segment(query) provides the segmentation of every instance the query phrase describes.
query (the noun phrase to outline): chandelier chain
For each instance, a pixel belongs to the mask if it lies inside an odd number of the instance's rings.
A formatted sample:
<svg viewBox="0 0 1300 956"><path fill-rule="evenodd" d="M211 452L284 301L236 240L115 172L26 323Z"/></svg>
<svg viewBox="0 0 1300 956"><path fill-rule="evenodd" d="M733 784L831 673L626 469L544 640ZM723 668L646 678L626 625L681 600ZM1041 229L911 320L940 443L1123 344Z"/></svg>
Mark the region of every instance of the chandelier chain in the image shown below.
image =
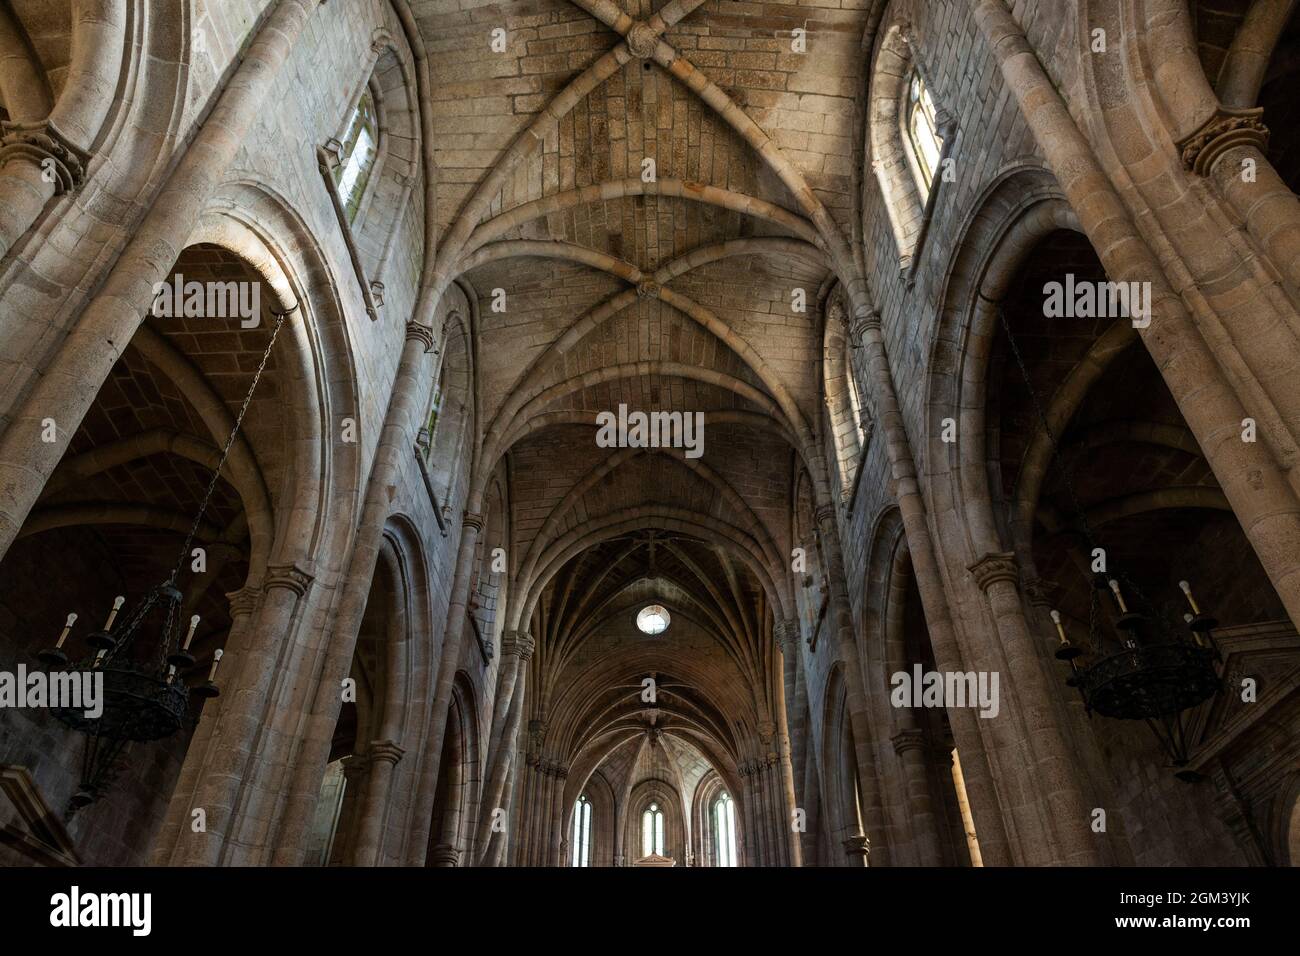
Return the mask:
<svg viewBox="0 0 1300 956"><path fill-rule="evenodd" d="M1008 318L1000 303L996 305L1000 320L1028 393L1037 418L1050 443L1052 451L1052 460L1058 464L1064 485L1083 535L1091 547L1095 545L1095 539L1087 519L1086 513L1080 503L1074 487L1071 470L1061 458L1059 442L1050 424L1031 380L1030 375L1016 339L1011 330Z"/></svg>
<svg viewBox="0 0 1300 956"><path fill-rule="evenodd" d="M289 315L297 311L298 307L296 303L286 311L270 310L277 319L261 359L215 468L180 552L176 566L172 572L168 583L175 584L189 554L191 546L213 495L223 467L235 442L262 374L268 362L274 345L283 323Z"/></svg>

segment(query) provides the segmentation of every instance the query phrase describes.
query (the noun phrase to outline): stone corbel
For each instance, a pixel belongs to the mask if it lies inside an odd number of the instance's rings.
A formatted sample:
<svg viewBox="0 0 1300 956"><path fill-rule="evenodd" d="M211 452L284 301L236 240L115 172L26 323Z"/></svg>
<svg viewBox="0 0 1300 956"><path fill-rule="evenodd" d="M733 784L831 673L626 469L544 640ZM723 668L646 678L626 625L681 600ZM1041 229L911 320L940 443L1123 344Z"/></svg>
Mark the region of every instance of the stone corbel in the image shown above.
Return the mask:
<svg viewBox="0 0 1300 956"><path fill-rule="evenodd" d="M318 156L323 172L331 172L341 164L342 158L343 144L338 138L332 137L327 139Z"/></svg>

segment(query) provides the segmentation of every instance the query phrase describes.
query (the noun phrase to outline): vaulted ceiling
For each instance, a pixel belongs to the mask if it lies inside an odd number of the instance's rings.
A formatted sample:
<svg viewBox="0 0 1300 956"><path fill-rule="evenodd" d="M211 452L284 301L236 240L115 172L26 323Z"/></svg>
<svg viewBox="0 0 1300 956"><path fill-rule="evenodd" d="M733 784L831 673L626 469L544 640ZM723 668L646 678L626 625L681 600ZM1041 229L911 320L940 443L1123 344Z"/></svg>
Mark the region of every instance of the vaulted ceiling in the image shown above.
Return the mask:
<svg viewBox="0 0 1300 956"><path fill-rule="evenodd" d="M770 621L790 614L787 570L795 480L821 426L822 308L832 278L830 249L845 248L854 214L855 114L864 63L858 52L867 13L828 5L562 0L498 4L413 0L432 69L441 258L478 296L478 368L485 439L480 468L507 461L511 470L518 602L539 643L534 663L537 719L561 722L548 743L565 762L587 762L644 736L649 709L639 699L642 677L656 672L677 688L652 709L659 727L733 765L760 747L761 728L772 720L773 652ZM608 449L595 444L597 413L628 409L705 413L705 454L690 459L680 450ZM649 638L634 629L634 613L652 601L668 606L675 619L667 634ZM497 28L506 31L502 53L490 45Z"/></svg>

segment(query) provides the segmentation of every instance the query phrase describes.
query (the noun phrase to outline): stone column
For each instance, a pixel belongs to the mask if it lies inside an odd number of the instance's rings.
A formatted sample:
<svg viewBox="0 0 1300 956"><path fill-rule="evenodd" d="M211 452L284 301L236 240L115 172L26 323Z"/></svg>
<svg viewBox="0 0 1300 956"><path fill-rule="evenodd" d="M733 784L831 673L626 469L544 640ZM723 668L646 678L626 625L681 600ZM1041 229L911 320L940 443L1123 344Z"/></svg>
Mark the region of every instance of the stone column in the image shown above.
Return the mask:
<svg viewBox="0 0 1300 956"><path fill-rule="evenodd" d="M938 821L934 811L925 752L925 734L916 724L915 717L910 708L900 708L899 728L890 740L902 766L907 798L907 811L919 864L925 866L940 866L944 863L938 831Z"/></svg>
<svg viewBox="0 0 1300 956"><path fill-rule="evenodd" d="M0 439L0 558L7 551L121 353L132 338L152 304L154 284L164 279L194 230L207 198L225 177L250 126L261 113L272 86L319 0L279 0L225 85L212 110L172 172L95 298L89 304L21 406L15 408L11 423ZM59 423L55 442L43 442L41 421L53 414ZM34 173L20 157L6 166L29 180ZM31 203L53 184L32 182L26 188Z"/></svg>
<svg viewBox="0 0 1300 956"><path fill-rule="evenodd" d="M415 802L413 817L415 829L412 835L410 863L419 866L427 849L428 829L432 812L450 703L461 652L479 535L485 524L484 514L467 510L463 515L460 547L458 551L432 706L432 720L421 767L426 768Z"/></svg>
<svg viewBox="0 0 1300 956"><path fill-rule="evenodd" d="M562 814L560 808L563 798L564 783L569 769L557 761L547 761L545 765L549 783L546 816L546 839L543 844L545 855L543 866L554 867L560 865L560 846L563 835Z"/></svg>
<svg viewBox="0 0 1300 956"><path fill-rule="evenodd" d="M867 860L870 850L867 836L860 834L856 834L843 839L841 844L850 866L867 866Z"/></svg>
<svg viewBox="0 0 1300 956"><path fill-rule="evenodd" d="M742 814L744 822L745 865L755 867L766 865L763 853L762 839L758 831L754 778L755 764L747 759L738 766L743 793L742 800Z"/></svg>
<svg viewBox="0 0 1300 956"><path fill-rule="evenodd" d="M459 866L460 850L448 844L438 844L429 851L427 866L445 868Z"/></svg>
<svg viewBox="0 0 1300 956"><path fill-rule="evenodd" d="M178 780L169 803L166 815L150 857L150 865L167 865L172 859L182 827L189 828L196 788L213 743L213 731L218 722L223 702L229 699L231 687L228 683L225 695L208 701L204 706L200 721L189 744ZM225 649L228 655L245 656L250 642L253 613L261 600L261 588L245 585L241 590L227 594L231 624L226 638Z"/></svg>
<svg viewBox="0 0 1300 956"><path fill-rule="evenodd" d="M766 864L774 867L784 865L783 853L784 841L777 827L779 810L773 789L773 769L777 758L771 748L775 745L772 739L775 729L770 723L763 727L760 733L765 752L761 754L756 763L756 780L764 840Z"/></svg>
<svg viewBox="0 0 1300 956"><path fill-rule="evenodd" d="M880 316L874 311L863 311L855 315L850 332L852 344L861 351L895 477L895 491L937 668L947 671L961 671L963 657L949 612L947 595L916 474L916 468L885 349ZM1015 862L992 771L992 757L974 712L966 709L956 709L948 714L957 746L967 755L966 766L970 801L986 846L986 859L990 865L1011 865Z"/></svg>
<svg viewBox="0 0 1300 956"><path fill-rule="evenodd" d="M885 843L885 822L873 750L874 734L870 722L868 701L862 678L863 671L854 634L850 607L846 592L847 582L839 541L834 508L830 504L817 507L815 515L820 534L823 555L827 563L826 574L839 656L842 660L857 769L859 796L866 834L874 840L882 864L888 863L888 852Z"/></svg>
<svg viewBox="0 0 1300 956"><path fill-rule="evenodd" d="M1240 427L1246 412L1177 291L1168 282L1161 262L1136 229L1128 210L1004 0L971 0L975 22L985 37L1029 127L1112 281L1150 281L1154 314L1149 327L1138 330L1293 622L1300 621L1300 552L1293 546L1300 527L1300 497L1265 442L1241 442ZM1267 214L1265 242L1277 244L1278 253L1284 261L1293 247L1287 231L1276 224L1290 218L1277 207L1260 209Z"/></svg>
<svg viewBox="0 0 1300 956"><path fill-rule="evenodd" d="M353 858L357 840L357 832L364 788L370 772L370 760L368 754L352 754L341 759L344 782L344 792L338 820L326 861L326 866L336 859L340 865L349 865ZM344 839L339 843L340 835Z"/></svg>
<svg viewBox="0 0 1300 956"><path fill-rule="evenodd" d="M1293 289L1300 290L1300 201L1278 174L1263 152L1269 134L1262 121L1263 109L1236 109L1222 107L1199 130L1181 144L1181 156L1188 169L1211 180L1240 217L1245 227ZM1253 173L1248 180L1245 175L1247 168Z"/></svg>
<svg viewBox="0 0 1300 956"><path fill-rule="evenodd" d="M359 807L355 843L352 857L353 865L360 866L380 865L393 779L396 765L404 754L404 749L392 741L372 741L367 752L371 767L363 799Z"/></svg>
<svg viewBox="0 0 1300 956"><path fill-rule="evenodd" d="M261 603L247 648L238 650L234 670L224 695L225 701L213 730L214 740L208 751L193 805L207 809L209 832L201 834L181 833L174 862L190 865L212 866L219 864L226 841L245 821L235 815L255 802L268 814L280 795L268 794L272 799L256 799L257 781L244 779L254 764L267 715L271 691L283 662L283 652L289 647L300 605L305 603L313 576L296 565L269 566L262 587Z"/></svg>
<svg viewBox="0 0 1300 956"><path fill-rule="evenodd" d="M296 865L313 816L321 770L328 755L341 706L337 688L351 671L358 636L383 543L383 533L389 514L388 489L409 459L421 413L420 371L426 355L434 350L432 329L409 321L390 400L368 483L366 497L333 622L310 709L313 717L307 726L292 773L290 791L279 832L274 860L278 864ZM427 834L421 834L423 846L427 846Z"/></svg>
<svg viewBox="0 0 1300 956"><path fill-rule="evenodd" d="M1076 767L1057 720L1038 654L1028 628L1018 590L1019 572L1012 553L987 553L969 568L988 600L1009 672L1001 683L1002 707L1014 704L1017 711L1008 717L1018 718L1023 729L1023 748L1033 757L1034 765L1028 776L1031 797L1046 813L1046 829L1053 834L1059 846L1049 848L1052 861L1073 865L1098 865L1102 862L1098 846L1089 829L1089 816L1076 775Z"/></svg>
<svg viewBox="0 0 1300 956"><path fill-rule="evenodd" d="M504 804L503 798L510 769L514 764L514 755L522 714L527 665L533 654L535 645L532 636L525 631L512 630L507 632L503 642L503 678L498 694L499 725L493 735L491 767L480 814L479 841L480 863L488 864L505 834L491 831L491 812Z"/></svg>
<svg viewBox="0 0 1300 956"><path fill-rule="evenodd" d="M788 861L790 866L802 866L802 848L800 835L794 828L794 811L799 808L795 782L792 743L797 733L791 722L786 702L796 697L796 685L800 630L798 620L778 621L774 630L782 665L782 681L776 686L776 740L780 757L781 788L786 817L781 822L788 845Z"/></svg>
<svg viewBox="0 0 1300 956"><path fill-rule="evenodd" d="M0 141L0 259L4 256L38 219L47 204L54 196L74 191L85 182L85 167L91 157L63 136L49 120L27 123L6 123Z"/></svg>

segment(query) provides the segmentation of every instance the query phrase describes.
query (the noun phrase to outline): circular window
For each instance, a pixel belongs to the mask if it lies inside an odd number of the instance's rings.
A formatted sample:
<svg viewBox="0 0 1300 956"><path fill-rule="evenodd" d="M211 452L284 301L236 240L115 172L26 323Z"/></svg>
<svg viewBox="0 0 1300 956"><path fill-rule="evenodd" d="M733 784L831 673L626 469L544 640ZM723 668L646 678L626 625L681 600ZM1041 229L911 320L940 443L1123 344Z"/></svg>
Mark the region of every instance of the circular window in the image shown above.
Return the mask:
<svg viewBox="0 0 1300 956"><path fill-rule="evenodd" d="M670 622L670 615L664 607L657 605L651 605L642 609L638 614L636 620L638 628L647 635L657 635L665 631Z"/></svg>

